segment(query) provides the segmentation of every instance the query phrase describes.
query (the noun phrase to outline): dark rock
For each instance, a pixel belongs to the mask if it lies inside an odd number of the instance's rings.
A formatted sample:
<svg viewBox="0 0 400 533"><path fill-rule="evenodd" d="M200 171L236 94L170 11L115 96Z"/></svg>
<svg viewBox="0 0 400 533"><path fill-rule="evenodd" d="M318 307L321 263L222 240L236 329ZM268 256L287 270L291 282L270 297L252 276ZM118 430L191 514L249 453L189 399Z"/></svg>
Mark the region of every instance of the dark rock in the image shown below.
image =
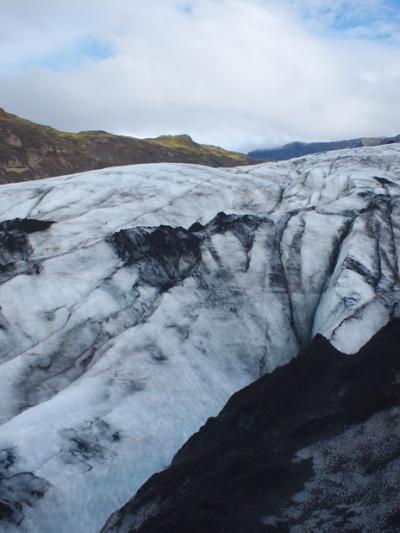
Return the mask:
<svg viewBox="0 0 400 533"><path fill-rule="evenodd" d="M32 250L29 241L28 235L35 232L43 231L50 227L53 223L52 221L46 221L31 219L17 219L0 222L0 272L6 272L10 270L17 261L22 260L26 261L30 257Z"/></svg>
<svg viewBox="0 0 400 533"><path fill-rule="evenodd" d="M204 230L205 229L203 225L197 221L190 226L188 231L193 232L200 232Z"/></svg>
<svg viewBox="0 0 400 533"><path fill-rule="evenodd" d="M9 232L14 230L20 233L24 233L28 234L46 230L54 223L53 221L30 219L24 219L16 218L16 219L0 222L0 231Z"/></svg>
<svg viewBox="0 0 400 533"><path fill-rule="evenodd" d="M122 230L109 237L109 241L115 248L118 254L126 265L137 264L141 281L150 285L166 289L176 283L183 280L192 270L201 256L200 247L201 240L191 232L179 227L175 228L168 226L160 226L156 228L144 228L140 227L127 230Z"/></svg>
<svg viewBox="0 0 400 533"><path fill-rule="evenodd" d="M351 356L342 355L320 336L294 360L233 395L218 417L212 419L180 449L169 469L152 477L124 507L110 518L102 532L177 533L231 533L279 531L398 531L400 499L400 320L395 319L378 333L358 354Z"/></svg>

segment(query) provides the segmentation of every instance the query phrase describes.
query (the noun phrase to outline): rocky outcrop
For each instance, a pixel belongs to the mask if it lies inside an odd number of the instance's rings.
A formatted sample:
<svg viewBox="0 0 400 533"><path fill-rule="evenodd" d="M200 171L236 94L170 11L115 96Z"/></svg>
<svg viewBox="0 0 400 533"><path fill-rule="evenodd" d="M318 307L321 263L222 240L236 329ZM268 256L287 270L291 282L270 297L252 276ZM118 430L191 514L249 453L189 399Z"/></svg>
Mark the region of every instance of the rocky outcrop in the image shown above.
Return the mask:
<svg viewBox="0 0 400 533"><path fill-rule="evenodd" d="M216 147L197 144L188 136L164 136L159 138L143 140L125 136L113 135L104 131L86 131L78 133L62 132L50 127L39 125L6 112L0 108L0 183L16 182L75 173L89 170L129 164L161 162L177 162L207 165L216 167L234 166L255 163L252 159L244 155L224 150Z"/></svg>
<svg viewBox="0 0 400 533"><path fill-rule="evenodd" d="M28 239L29 234L47 229L53 222L40 220L22 219L18 219L0 222L0 279L4 282L5 277L15 275L16 268L26 266L30 271L34 265L29 264L29 260L32 250Z"/></svg>
<svg viewBox="0 0 400 533"><path fill-rule="evenodd" d="M317 337L310 346L288 364L263 377L234 395L216 418L209 419L205 426L182 447L167 470L153 476L123 508L112 516L103 529L102 533L212 533L225 531L231 533L301 532L308 531L340 532L347 531L398 531L400 524L400 381L400 320L395 320L386 326L356 354L350 357L338 352L322 337Z"/></svg>

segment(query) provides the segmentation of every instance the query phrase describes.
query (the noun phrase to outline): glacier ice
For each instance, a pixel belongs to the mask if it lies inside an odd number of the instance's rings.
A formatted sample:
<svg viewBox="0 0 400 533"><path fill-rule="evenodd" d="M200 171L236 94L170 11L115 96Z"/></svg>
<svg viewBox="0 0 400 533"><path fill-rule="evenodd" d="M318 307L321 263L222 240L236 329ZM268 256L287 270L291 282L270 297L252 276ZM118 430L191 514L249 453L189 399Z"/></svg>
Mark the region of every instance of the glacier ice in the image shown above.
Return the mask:
<svg viewBox="0 0 400 533"><path fill-rule="evenodd" d="M0 187L0 422L0 482L19 475L20 511L3 520L4 530L34 532L97 532L109 515L123 504L150 475L168 465L175 452L208 417L216 414L233 392L293 357L318 332L344 353L354 354L395 314L398 309L400 144L334 152L287 161L233 169L214 169L193 165L157 164L122 167ZM25 218L36 224L34 232L26 228ZM25 495L33 491L37 495L31 502Z"/></svg>

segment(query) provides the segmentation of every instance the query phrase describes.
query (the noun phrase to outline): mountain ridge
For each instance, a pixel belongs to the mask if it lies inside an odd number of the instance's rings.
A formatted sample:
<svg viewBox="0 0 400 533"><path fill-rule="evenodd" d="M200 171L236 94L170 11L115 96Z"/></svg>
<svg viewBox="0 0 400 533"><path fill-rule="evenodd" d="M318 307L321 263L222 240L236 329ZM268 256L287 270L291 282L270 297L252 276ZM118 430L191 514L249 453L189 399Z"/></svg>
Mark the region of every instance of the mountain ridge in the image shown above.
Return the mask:
<svg viewBox="0 0 400 533"><path fill-rule="evenodd" d="M295 141L275 148L265 149L256 149L248 152L249 157L261 160L284 160L319 153L350 148L357 148L396 143L400 142L400 135L390 137L369 137L335 141L308 142Z"/></svg>
<svg viewBox="0 0 400 533"><path fill-rule="evenodd" d="M152 139L137 139L133 137L112 134L102 130L84 131L77 133L63 132L49 126L40 125L7 112L0 108L0 183L9 183L51 177L104 168L132 164L162 162L176 162L198 164L219 167L255 164L254 160L245 155L215 147L197 143L187 135L163 136Z"/></svg>

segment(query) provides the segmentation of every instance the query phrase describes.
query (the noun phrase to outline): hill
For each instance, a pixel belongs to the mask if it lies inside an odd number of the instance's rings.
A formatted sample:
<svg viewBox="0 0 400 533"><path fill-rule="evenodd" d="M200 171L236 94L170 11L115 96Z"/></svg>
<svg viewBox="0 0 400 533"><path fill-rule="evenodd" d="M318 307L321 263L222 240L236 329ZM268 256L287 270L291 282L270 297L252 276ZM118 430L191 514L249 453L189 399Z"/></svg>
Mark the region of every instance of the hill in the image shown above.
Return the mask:
<svg viewBox="0 0 400 533"><path fill-rule="evenodd" d="M175 136L165 136L154 139L139 139L131 137L111 134L105 131L85 131L77 133L63 132L48 126L40 125L7 112L0 108L0 183L16 182L63 175L115 166L141 163L174 162L200 164L215 167L228 167L255 163L249 157L217 147L198 144L187 135Z"/></svg>

